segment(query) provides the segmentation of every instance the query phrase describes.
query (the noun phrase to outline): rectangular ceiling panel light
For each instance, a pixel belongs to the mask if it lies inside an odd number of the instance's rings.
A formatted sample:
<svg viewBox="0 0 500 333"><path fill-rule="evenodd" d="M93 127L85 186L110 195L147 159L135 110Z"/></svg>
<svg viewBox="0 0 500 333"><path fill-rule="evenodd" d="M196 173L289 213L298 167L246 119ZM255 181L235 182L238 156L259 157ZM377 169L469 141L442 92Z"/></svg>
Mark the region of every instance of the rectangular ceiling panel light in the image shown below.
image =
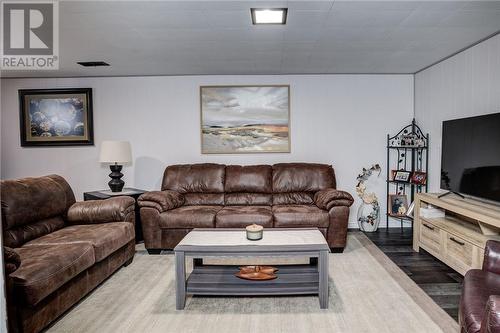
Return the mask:
<svg viewBox="0 0 500 333"><path fill-rule="evenodd" d="M287 8L267 8L269 9L261 8L251 8L252 23L255 25L260 24L279 24L283 25L286 24L287 14Z"/></svg>

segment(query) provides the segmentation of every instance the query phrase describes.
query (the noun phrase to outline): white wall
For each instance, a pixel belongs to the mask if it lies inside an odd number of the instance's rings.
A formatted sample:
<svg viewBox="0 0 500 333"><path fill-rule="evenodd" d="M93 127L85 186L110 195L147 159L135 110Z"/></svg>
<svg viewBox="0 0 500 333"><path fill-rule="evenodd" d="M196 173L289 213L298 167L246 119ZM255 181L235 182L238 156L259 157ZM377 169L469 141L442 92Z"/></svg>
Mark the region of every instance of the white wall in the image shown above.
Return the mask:
<svg viewBox="0 0 500 333"><path fill-rule="evenodd" d="M500 112L500 34L489 39L415 75L415 110L417 122L421 125L423 130L430 132L430 160L429 183L431 192L439 190L440 184L440 172L442 121L457 118Z"/></svg>
<svg viewBox="0 0 500 333"><path fill-rule="evenodd" d="M156 77L78 78L54 79L3 79L2 86L1 117L2 121L1 146L2 150L1 175L2 179L58 173L66 178L80 199L83 192L107 187L109 169L97 162L99 145L103 139L115 139L130 140L135 161L132 166L124 168L126 185L147 189L159 189L163 171L166 165L176 163L206 162L247 164L298 161L331 163L336 168L338 187L355 195L355 179L361 168L378 162L385 167L386 146L386 133L393 132L412 120L413 112L413 77L408 75L305 75L301 76L202 76ZM216 84L291 84L291 154L201 155L200 150L200 131L199 86ZM95 147L20 148L18 88L93 87ZM381 174L376 190L383 203L385 196L385 175ZM351 211L351 226L356 227L356 210L359 204L359 199Z"/></svg>

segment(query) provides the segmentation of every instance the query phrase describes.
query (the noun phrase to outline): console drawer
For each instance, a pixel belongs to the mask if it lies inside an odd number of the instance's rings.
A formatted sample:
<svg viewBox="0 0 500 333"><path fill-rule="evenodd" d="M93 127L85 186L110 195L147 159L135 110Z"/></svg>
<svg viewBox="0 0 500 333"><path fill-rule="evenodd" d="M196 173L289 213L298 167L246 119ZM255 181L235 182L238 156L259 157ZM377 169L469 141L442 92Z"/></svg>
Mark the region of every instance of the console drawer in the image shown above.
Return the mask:
<svg viewBox="0 0 500 333"><path fill-rule="evenodd" d="M475 246L465 240L452 234L446 233L445 244L445 261L448 261L450 265L458 271L463 274L469 269L473 266L474 258Z"/></svg>
<svg viewBox="0 0 500 333"><path fill-rule="evenodd" d="M441 251L441 230L437 227L423 220L420 226L420 242L431 251L434 251L438 253Z"/></svg>

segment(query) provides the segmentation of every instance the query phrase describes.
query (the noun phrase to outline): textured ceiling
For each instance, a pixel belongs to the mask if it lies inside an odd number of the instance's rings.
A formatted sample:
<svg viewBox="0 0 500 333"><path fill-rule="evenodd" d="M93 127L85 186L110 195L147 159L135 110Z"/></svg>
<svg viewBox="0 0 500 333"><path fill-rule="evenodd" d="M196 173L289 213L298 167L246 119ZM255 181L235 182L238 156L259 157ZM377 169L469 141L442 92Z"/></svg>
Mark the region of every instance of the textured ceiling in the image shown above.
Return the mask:
<svg viewBox="0 0 500 333"><path fill-rule="evenodd" d="M216 1L114 2L60 1L60 67L59 71L3 72L1 76L37 77L136 75L266 74L383 73L413 73L500 30L500 1L272 1ZM289 7L286 26L255 26L251 24L250 7ZM110 62L111 68L84 68L76 64L77 61L101 61Z"/></svg>

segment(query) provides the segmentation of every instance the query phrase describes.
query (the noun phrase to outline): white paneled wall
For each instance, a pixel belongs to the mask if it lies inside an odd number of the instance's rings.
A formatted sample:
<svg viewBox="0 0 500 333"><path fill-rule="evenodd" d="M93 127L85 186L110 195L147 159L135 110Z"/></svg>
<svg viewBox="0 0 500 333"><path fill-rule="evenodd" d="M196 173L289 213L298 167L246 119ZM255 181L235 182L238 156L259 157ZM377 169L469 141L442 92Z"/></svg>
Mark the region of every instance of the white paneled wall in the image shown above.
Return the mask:
<svg viewBox="0 0 500 333"><path fill-rule="evenodd" d="M415 75L415 109L417 122L421 125L422 129L430 133L430 191L437 191L440 186L440 169L442 121L457 118L500 112L500 34L485 41L450 58Z"/></svg>
<svg viewBox="0 0 500 333"><path fill-rule="evenodd" d="M411 120L413 113L413 75L292 75L288 76L194 76L172 77L118 77L96 78L40 79L2 79L1 118L2 122L1 145L2 151L1 178L14 178L57 173L66 177L79 199L83 192L107 187L109 169L98 164L98 150L102 140L111 139L129 140L132 146L134 161L132 165L124 168L126 185L147 189L159 189L165 165L177 163L212 162L230 164L274 163L296 161L331 163L335 168L339 187L355 195L356 176L361 169L374 163L380 163L385 171L386 134L400 128ZM200 150L200 131L199 86L216 84L290 84L291 100L291 154L280 154L201 155ZM95 147L20 148L19 119L18 88L93 87L94 101ZM373 189L381 199L385 198L385 177L383 173ZM356 227L356 210L361 201L357 200L351 211L350 227Z"/></svg>

